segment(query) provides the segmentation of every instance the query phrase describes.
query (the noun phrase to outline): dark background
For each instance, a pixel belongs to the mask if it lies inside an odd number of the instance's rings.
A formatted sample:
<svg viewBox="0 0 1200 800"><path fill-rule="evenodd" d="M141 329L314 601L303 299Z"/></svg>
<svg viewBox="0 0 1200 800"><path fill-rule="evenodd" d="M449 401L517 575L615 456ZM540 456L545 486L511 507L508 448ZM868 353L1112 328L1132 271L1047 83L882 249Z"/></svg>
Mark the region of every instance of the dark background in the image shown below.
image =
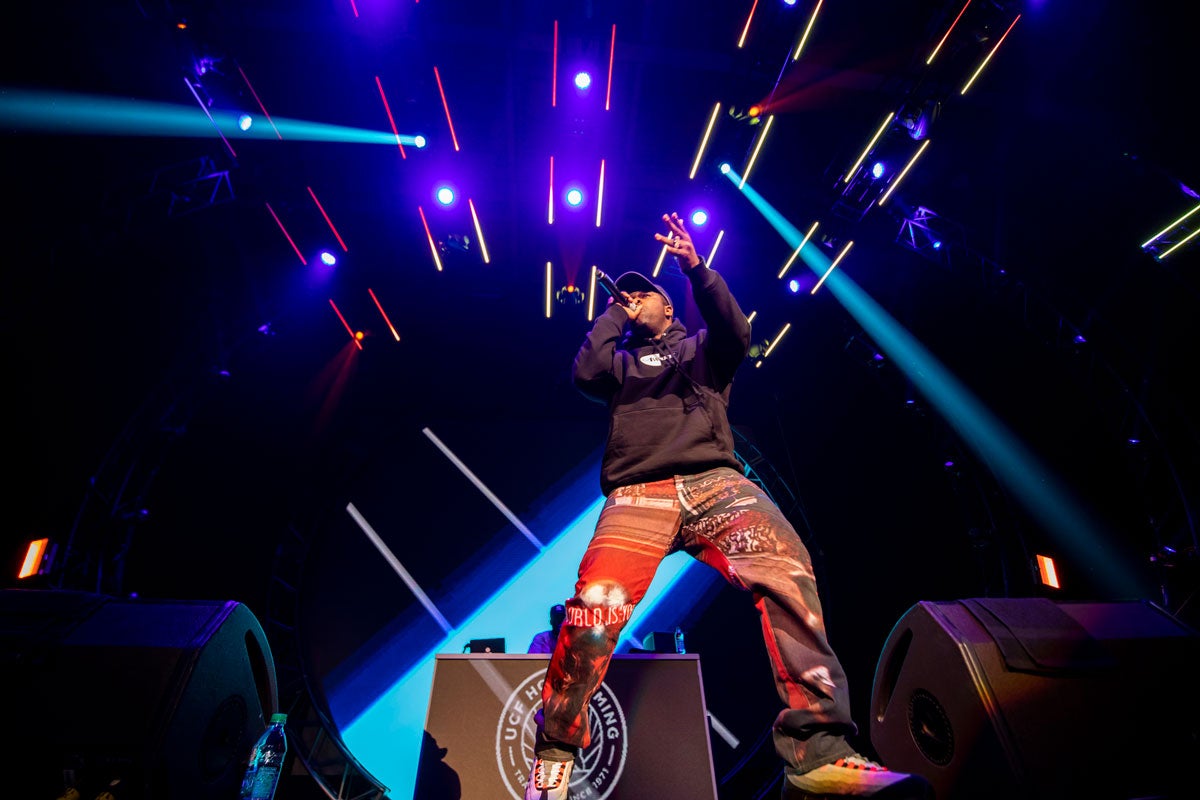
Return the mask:
<svg viewBox="0 0 1200 800"><path fill-rule="evenodd" d="M323 540L356 485L393 510L406 564L435 584L461 566L506 524L419 433L435 430L519 516L536 512L552 487L593 454L604 434L603 411L573 392L567 369L588 324L581 306L557 304L543 316L544 263L554 262L556 288L596 263L609 272L653 268L660 213L707 205L714 221L694 234L702 253L725 231L715 262L754 321L757 342L792 329L760 367L747 360L730 413L814 554L832 635L863 708L879 649L894 621L917 600L983 596L1115 597L1034 518L912 387L829 292L789 294L775 276L792 250L715 169L721 159L742 167L760 130L724 112L764 101L776 120L748 183L801 231L819 219L827 253L855 241L843 268L998 416L1112 537L1103 547L1139 577L1137 595L1194 616L1197 450L1193 370L1198 261L1195 242L1159 262L1139 245L1195 203L1200 171L1186 103L1194 92L1180 3L979 2L933 69L922 61L962 6L945 2L825 3L801 59L789 60L812 4L759 3L744 48L736 46L751 3L338 2L71 3L5 10L0 89L95 95L174 104L205 120L187 85L198 57L213 55L219 70L199 79L218 105L262 101L271 116L390 131L375 78L384 86L399 131L426 135L427 149L341 142L230 138L236 157L214 135L99 134L20 124L0 111L9 431L6 543L13 575L25 539L46 535L60 543L53 583L151 597L239 598L264 616L280 541L314 542L327 557L306 562L303 583L323 599L307 605L300 629L328 669L412 603L362 543ZM929 148L887 206L859 216L835 187L888 111L921 96L942 101ZM710 676L742 676L760 644L750 604L718 587L688 636ZM606 158L605 223L597 230L591 208L546 225L548 154L560 175L593 182L598 158ZM617 25L611 112L575 98L569 72L581 60L603 77L613 23ZM899 240L905 213L921 205L937 212L944 248L917 253ZM434 209L432 186L447 174L477 206L491 262L484 263L466 209ZM187 182L199 163L227 176L230 192L209 203ZM416 206L424 208L436 239L468 234L470 250L447 248L436 271ZM706 161L694 181L687 175L714 101L724 109ZM1037 586L1034 552L1057 554L1065 586L1058 594ZM957 88L1019 13L1023 15L966 96ZM560 27L558 108L549 107L553 22ZM683 280L668 265L663 279L695 327ZM316 249L331 246L342 259L329 277L313 266ZM311 187L349 248L343 253L311 201ZM433 69L438 67L460 148L453 148ZM329 304L367 334L359 352ZM367 292L377 295L401 337L394 342ZM303 266L266 207L270 204L309 263Z"/></svg>

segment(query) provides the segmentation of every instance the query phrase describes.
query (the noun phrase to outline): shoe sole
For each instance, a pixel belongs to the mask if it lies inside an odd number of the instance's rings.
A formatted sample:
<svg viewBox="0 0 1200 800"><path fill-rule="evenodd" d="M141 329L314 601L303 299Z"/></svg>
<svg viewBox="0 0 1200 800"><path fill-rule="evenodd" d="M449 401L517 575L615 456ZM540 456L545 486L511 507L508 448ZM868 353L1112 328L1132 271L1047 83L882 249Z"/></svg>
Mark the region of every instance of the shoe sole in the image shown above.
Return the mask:
<svg viewBox="0 0 1200 800"><path fill-rule="evenodd" d="M849 797L862 797L874 800L934 800L932 785L913 775L911 780L906 780L880 789L874 793L862 795L854 795L819 793L810 793L791 785L785 777L781 796L783 800L845 800Z"/></svg>

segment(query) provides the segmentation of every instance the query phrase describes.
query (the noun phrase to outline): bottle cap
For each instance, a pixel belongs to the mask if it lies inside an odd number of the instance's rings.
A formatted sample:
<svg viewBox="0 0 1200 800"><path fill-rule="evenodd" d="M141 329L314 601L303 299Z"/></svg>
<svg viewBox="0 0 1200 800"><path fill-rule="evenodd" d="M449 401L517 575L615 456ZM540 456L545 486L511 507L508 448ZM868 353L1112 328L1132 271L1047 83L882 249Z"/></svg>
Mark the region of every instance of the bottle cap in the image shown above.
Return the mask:
<svg viewBox="0 0 1200 800"><path fill-rule="evenodd" d="M272 724L277 723L286 723L287 719L287 713L273 713L270 720Z"/></svg>

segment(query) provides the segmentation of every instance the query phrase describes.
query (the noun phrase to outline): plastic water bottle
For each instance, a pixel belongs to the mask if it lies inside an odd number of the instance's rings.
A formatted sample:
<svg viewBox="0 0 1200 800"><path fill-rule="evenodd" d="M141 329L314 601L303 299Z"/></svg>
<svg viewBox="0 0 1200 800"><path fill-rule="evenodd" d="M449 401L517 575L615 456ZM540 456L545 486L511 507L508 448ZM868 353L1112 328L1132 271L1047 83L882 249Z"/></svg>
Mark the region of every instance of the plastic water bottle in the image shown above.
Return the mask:
<svg viewBox="0 0 1200 800"><path fill-rule="evenodd" d="M279 782L287 750L287 740L285 726L287 715L282 713L272 714L269 726L259 738L253 747L239 796L240 800L272 800Z"/></svg>
<svg viewBox="0 0 1200 800"><path fill-rule="evenodd" d="M680 627L677 626L674 632L675 653L680 654L685 654L686 652L684 642L684 634Z"/></svg>

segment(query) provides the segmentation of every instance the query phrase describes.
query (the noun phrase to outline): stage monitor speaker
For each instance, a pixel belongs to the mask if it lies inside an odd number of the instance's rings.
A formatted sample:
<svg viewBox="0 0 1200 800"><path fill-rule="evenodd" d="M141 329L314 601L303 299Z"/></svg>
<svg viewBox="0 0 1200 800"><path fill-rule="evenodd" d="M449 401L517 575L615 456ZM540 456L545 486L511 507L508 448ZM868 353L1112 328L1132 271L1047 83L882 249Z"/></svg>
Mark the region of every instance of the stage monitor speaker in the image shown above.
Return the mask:
<svg viewBox="0 0 1200 800"><path fill-rule="evenodd" d="M139 601L81 592L13 589L0 592L0 694L6 714L6 759L12 766L5 779L14 798L55 798L71 787L90 799L107 790L122 800L212 800L236 797L250 748L278 706L275 666L262 626L246 606L236 602Z"/></svg>
<svg viewBox="0 0 1200 800"><path fill-rule="evenodd" d="M938 800L989 800L993 798L1086 798L1090 800L1195 797L1190 765L1197 763L1200 728L1200 640L1197 633L1156 606L1142 602L1057 602L1041 598L991 599L917 603L899 619L885 643L874 679L869 721L871 742L888 768L922 775L932 783Z"/></svg>
<svg viewBox="0 0 1200 800"><path fill-rule="evenodd" d="M613 656L605 678L591 700L589 718L592 742L577 758L571 778L570 798L577 800L646 800L650 798L686 798L690 800L716 800L716 788L698 655L621 655ZM521 654L446 655L437 655L414 800L456 800L460 798L512 799L522 798L533 759L534 715L541 707L541 689L550 656Z"/></svg>

